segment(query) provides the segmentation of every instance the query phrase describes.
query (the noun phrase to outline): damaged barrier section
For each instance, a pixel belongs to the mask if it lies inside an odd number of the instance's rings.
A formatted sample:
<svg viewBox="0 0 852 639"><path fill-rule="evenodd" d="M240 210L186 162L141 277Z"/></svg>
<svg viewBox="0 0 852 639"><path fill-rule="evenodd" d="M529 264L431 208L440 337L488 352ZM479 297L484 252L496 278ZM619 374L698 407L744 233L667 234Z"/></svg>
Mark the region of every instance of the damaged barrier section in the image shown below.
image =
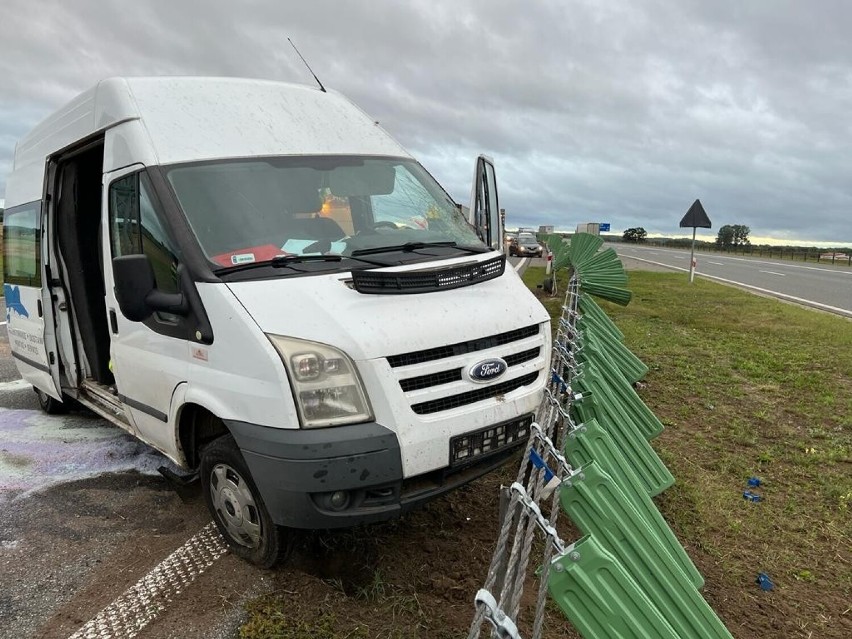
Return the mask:
<svg viewBox="0 0 852 639"><path fill-rule="evenodd" d="M568 271L568 287L554 336L550 382L545 390L515 483L502 494L503 513L496 547L482 588L475 595L475 614L467 637L475 639L484 632L495 638L547 637L544 614L548 595L585 639L731 638L730 633L700 593L704 580L651 499L676 481L649 443L664 427L632 387L649 369L623 344L623 335L592 296L626 306L631 298L623 265L612 249L600 250L603 243L597 235L575 234L568 245L557 235L548 241L553 255L553 276ZM532 560L539 585L533 615L520 619L522 593ZM555 525L561 512L568 516L583 536L571 544L561 539ZM536 537L545 543L535 545L536 558L532 559Z"/></svg>

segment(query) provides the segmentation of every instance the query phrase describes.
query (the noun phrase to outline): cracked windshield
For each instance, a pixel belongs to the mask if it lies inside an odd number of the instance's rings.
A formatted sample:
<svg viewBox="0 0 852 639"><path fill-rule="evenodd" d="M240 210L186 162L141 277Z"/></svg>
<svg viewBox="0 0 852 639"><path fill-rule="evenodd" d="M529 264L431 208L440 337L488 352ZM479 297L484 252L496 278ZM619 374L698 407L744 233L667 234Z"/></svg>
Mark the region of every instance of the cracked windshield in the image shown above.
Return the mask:
<svg viewBox="0 0 852 639"><path fill-rule="evenodd" d="M298 158L229 161L177 166L168 170L168 178L199 242L209 259L222 268L265 262L280 256L297 255L350 255L358 251L436 243L454 243L458 246L487 250L457 206L426 171L414 161L390 158L329 157Z"/></svg>

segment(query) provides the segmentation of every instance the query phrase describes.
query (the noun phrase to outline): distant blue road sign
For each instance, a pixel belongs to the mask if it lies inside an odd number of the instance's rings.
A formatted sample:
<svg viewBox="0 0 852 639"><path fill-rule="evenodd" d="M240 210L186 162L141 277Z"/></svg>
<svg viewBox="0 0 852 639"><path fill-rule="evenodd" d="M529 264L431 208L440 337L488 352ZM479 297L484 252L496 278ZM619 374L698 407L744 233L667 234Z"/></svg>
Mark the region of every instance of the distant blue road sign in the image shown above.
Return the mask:
<svg viewBox="0 0 852 639"><path fill-rule="evenodd" d="M600 223L599 226L599 231L602 232L609 232L610 230L610 223Z"/></svg>

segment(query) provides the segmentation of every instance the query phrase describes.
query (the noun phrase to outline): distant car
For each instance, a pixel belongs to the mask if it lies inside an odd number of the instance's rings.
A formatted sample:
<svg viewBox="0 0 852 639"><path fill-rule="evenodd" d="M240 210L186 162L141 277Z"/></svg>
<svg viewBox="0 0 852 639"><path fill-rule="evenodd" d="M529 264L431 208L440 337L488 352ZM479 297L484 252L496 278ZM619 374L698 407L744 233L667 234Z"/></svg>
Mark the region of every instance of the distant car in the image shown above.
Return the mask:
<svg viewBox="0 0 852 639"><path fill-rule="evenodd" d="M538 242L535 236L531 234L522 233L517 238L513 239L509 247L509 252L510 256L534 256L541 257L543 254L543 247Z"/></svg>

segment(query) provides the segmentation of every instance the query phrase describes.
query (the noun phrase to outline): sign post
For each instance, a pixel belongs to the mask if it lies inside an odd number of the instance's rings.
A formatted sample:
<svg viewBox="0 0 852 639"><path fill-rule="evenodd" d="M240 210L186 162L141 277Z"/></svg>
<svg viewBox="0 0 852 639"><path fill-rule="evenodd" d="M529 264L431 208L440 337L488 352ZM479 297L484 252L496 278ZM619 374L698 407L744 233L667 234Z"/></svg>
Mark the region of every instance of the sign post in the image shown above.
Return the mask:
<svg viewBox="0 0 852 639"><path fill-rule="evenodd" d="M690 260L690 265L689 280L691 284L694 280L694 276L697 264L694 253L696 234L696 228L712 228L711 222L698 198L697 198L680 222L679 227L684 228L693 227L693 233Z"/></svg>

